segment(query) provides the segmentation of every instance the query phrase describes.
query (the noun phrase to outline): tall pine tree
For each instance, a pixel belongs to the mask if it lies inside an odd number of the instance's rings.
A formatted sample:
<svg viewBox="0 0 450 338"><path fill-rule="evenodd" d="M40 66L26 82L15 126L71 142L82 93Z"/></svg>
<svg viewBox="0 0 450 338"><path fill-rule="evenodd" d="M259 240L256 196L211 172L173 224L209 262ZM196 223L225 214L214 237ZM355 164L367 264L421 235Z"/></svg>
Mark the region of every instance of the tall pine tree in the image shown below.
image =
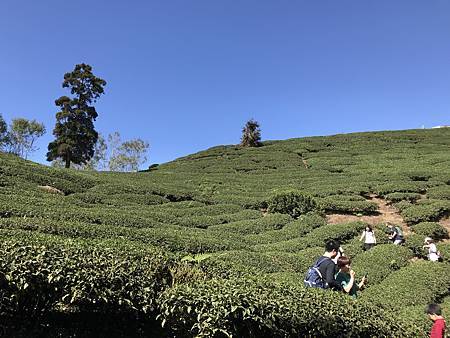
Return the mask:
<svg viewBox="0 0 450 338"><path fill-rule="evenodd" d="M57 99L54 103L61 109L56 115L56 123L53 133L55 140L49 143L48 147L47 160L52 161L57 159L61 159L65 162L65 167L69 168L71 163L80 164L85 164L91 159L94 154L95 145L98 139L98 134L94 127L94 122L98 115L96 109L92 105L104 92L104 88L106 81L95 76L92 72L92 66L83 63L76 65L73 71L64 75L63 88L70 88L73 97L63 96Z"/></svg>

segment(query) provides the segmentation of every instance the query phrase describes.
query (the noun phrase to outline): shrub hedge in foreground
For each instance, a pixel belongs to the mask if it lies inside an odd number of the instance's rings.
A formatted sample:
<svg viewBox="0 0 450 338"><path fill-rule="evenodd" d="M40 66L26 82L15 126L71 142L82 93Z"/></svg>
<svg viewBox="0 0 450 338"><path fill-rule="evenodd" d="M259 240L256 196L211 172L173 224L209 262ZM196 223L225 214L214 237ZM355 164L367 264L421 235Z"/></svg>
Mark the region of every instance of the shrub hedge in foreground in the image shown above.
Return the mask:
<svg viewBox="0 0 450 338"><path fill-rule="evenodd" d="M403 319L397 318L391 313L366 304L362 305L344 294L329 291L308 289L282 283L273 283L256 279L241 278L228 280L216 279L193 284L179 285L164 292L159 300L160 312L160 319L165 327L172 331L174 336L181 337L292 337L296 336L321 337L417 337L417 327Z"/></svg>
<svg viewBox="0 0 450 338"><path fill-rule="evenodd" d="M103 244L99 246L93 241L63 241L47 236L34 236L30 238L6 239L2 234L0 263L1 295L0 313L11 317L22 316L36 318L50 313L62 311L143 314L155 311L155 297L171 280L169 268L170 260L158 250L149 248L141 252L136 251L130 245L126 251L123 245L109 246Z"/></svg>

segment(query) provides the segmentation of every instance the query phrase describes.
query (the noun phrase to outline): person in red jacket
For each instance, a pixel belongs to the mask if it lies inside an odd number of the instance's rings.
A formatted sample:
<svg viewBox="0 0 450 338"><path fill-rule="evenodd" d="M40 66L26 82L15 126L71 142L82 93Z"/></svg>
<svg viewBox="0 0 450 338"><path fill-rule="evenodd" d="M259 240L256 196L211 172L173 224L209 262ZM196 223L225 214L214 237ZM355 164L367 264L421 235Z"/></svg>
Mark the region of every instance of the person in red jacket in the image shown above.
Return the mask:
<svg viewBox="0 0 450 338"><path fill-rule="evenodd" d="M440 306L436 304L429 304L425 309L425 313L428 314L429 318L434 322L430 333L430 338L443 338L445 333L446 325Z"/></svg>

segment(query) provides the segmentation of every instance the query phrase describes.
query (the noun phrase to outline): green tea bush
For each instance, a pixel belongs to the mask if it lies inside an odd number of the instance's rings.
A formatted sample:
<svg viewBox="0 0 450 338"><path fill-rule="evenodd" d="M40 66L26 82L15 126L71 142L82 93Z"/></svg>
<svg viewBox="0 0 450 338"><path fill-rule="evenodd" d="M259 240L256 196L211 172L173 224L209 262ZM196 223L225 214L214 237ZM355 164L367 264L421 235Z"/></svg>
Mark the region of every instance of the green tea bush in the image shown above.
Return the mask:
<svg viewBox="0 0 450 338"><path fill-rule="evenodd" d="M242 273L261 273L290 272L300 273L304 274L309 267L323 252L325 248L319 247L313 247L295 253L281 252L269 252L235 251L231 251L215 254L207 258L203 263L205 267L212 263L215 267L219 265L226 270L237 270ZM296 282L301 283L303 279L300 279Z"/></svg>
<svg viewBox="0 0 450 338"><path fill-rule="evenodd" d="M373 202L367 201L353 201L339 200L335 200L333 196L331 196L321 200L319 203L322 209L328 212L341 213L353 213L372 214L376 212L378 208L377 204Z"/></svg>
<svg viewBox="0 0 450 338"><path fill-rule="evenodd" d="M402 201L395 203L392 205L396 208L401 212L409 208L414 205L409 201L403 200Z"/></svg>
<svg viewBox="0 0 450 338"><path fill-rule="evenodd" d="M424 222L413 225L411 229L417 234L426 237L430 237L434 239L432 240L437 240L449 238L449 236L448 232L441 224L434 222Z"/></svg>
<svg viewBox="0 0 450 338"><path fill-rule="evenodd" d="M408 318L408 321L413 322L417 325L420 329L418 333L418 337L429 337L429 332L431 331L432 323L433 323L428 317L425 313L425 305L416 305L414 306L409 306L404 308L400 310L397 316L403 318Z"/></svg>
<svg viewBox="0 0 450 338"><path fill-rule="evenodd" d="M440 185L442 186L438 186L431 188L430 187L427 191L427 197L431 199L437 199L442 200L447 199L445 200L450 200L450 185Z"/></svg>
<svg viewBox="0 0 450 338"><path fill-rule="evenodd" d="M289 240L279 242L271 244L259 245L254 246L255 251L275 251L296 252L310 247L319 246L324 247L326 241L333 239L343 243L357 235L364 227L364 223L360 222L351 222L353 223L333 224L320 227L315 229L304 236Z"/></svg>
<svg viewBox="0 0 450 338"><path fill-rule="evenodd" d="M450 286L450 280L448 277L450 274L450 265L445 263L440 263L425 261L417 261L406 266L397 271L392 273L380 283L369 288L361 293L361 299L370 303L387 308L399 308L417 305L423 305L428 303L435 302L447 294Z"/></svg>
<svg viewBox="0 0 450 338"><path fill-rule="evenodd" d="M267 209L269 213L282 213L290 215L292 217L296 218L303 214L317 209L317 203L311 196L298 191L290 190L292 191L280 192L276 193L270 197L267 203Z"/></svg>
<svg viewBox="0 0 450 338"><path fill-rule="evenodd" d="M279 229L282 229L284 225L288 224L292 219L289 215L281 214L268 214L267 216L260 218L252 220L248 220L240 221L224 224L210 226L207 231L214 232L218 232L222 233L227 232L243 235L254 234L258 234L267 231Z"/></svg>
<svg viewBox="0 0 450 338"><path fill-rule="evenodd" d="M245 239L254 244L266 244L278 242L296 238L304 235L312 231L314 229L326 225L326 219L322 215L312 212L300 216L299 218L288 223L281 229L277 230L270 230L256 234L246 235Z"/></svg>
<svg viewBox="0 0 450 338"><path fill-rule="evenodd" d="M417 182L400 181L396 182L392 182L380 184L373 187L374 192L378 195L385 196L389 194L398 192L417 193L425 192L425 185L421 182Z"/></svg>
<svg viewBox="0 0 450 338"><path fill-rule="evenodd" d="M405 209L401 210L401 214L406 222L409 224L413 224L421 222L428 222L437 220L447 213L450 209L450 205L442 202L436 201L432 201L431 203L425 204L421 204L413 205Z"/></svg>
<svg viewBox="0 0 450 338"><path fill-rule="evenodd" d="M240 278L227 280L215 279L191 285L179 285L164 292L160 299L160 319L163 325L169 329L174 336L181 337L195 336L200 337L227 336L250 337L276 337L297 336L320 337L360 337L364 336L381 337L399 336L408 337L417 337L417 327L381 309L368 305L363 306L343 294L295 287L289 284L265 282L261 280Z"/></svg>
<svg viewBox="0 0 450 338"><path fill-rule="evenodd" d="M424 236L413 233L408 236L406 240L405 244L413 253L416 257L426 259L427 257L427 252L424 248L423 250L424 240Z"/></svg>
<svg viewBox="0 0 450 338"><path fill-rule="evenodd" d="M450 262L450 243L448 242L444 242L446 243L437 243L437 248L440 253L443 260L449 262ZM450 311L450 308L449 309Z"/></svg>
<svg viewBox="0 0 450 338"><path fill-rule="evenodd" d="M89 242L83 243L74 241L61 245L63 241L42 241L36 236L30 241L23 237L18 240L4 239L0 244L2 252L0 259L0 272L2 287L0 291L3 300L0 306L1 313L13 316L24 316L35 318L63 308L67 310L87 312L122 313L146 313L154 311L156 295L170 282L170 274L168 268L170 261L158 251L148 249L138 254L131 251L123 252L117 249L110 249L104 246L100 247L91 246Z"/></svg>
<svg viewBox="0 0 450 338"><path fill-rule="evenodd" d="M407 265L409 261L413 256L412 251L405 247L389 244L382 244L376 246L369 250L361 253L355 257L352 262L352 267L360 278L366 272L368 275L369 287L379 283L387 277L392 272Z"/></svg>
<svg viewBox="0 0 450 338"><path fill-rule="evenodd" d="M414 202L420 199L421 198L421 194L417 193L406 193L396 192L394 193L390 193L386 195L385 196L386 199L393 203L397 203L401 201L405 201Z"/></svg>
<svg viewBox="0 0 450 338"><path fill-rule="evenodd" d="M171 223L187 227L206 228L216 225L242 221L255 220L262 218L261 212L254 210L244 210L234 213L226 213L218 215L212 216L195 216L179 217Z"/></svg>

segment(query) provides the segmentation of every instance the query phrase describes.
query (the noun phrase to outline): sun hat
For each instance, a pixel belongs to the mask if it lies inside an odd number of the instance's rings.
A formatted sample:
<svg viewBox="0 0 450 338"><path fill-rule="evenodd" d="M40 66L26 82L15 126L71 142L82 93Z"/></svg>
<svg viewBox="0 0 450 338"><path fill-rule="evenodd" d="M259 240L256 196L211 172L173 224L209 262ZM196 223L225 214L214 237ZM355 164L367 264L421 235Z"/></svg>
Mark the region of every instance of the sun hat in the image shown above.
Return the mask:
<svg viewBox="0 0 450 338"><path fill-rule="evenodd" d="M432 241L432 238L430 237L425 237L424 242L426 243Z"/></svg>

